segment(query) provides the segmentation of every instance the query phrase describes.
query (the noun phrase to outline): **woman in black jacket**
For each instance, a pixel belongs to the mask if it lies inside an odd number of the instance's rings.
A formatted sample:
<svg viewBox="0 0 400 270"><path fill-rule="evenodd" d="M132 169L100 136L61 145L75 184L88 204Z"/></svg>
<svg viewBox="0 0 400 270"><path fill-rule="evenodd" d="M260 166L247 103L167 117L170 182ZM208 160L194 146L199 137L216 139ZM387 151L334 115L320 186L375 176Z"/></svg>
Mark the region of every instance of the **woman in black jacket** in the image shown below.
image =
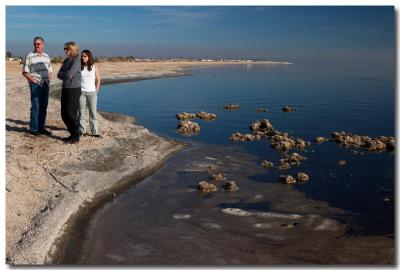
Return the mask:
<svg viewBox="0 0 400 270"><path fill-rule="evenodd" d="M79 46L74 42L68 42L64 44L64 51L67 57L64 61L57 75L58 78L63 81L62 85L61 104L61 117L70 133L69 137L63 139L65 142L73 144L79 142L79 120L78 115L79 105L79 101L81 93L81 66L79 54Z"/></svg>

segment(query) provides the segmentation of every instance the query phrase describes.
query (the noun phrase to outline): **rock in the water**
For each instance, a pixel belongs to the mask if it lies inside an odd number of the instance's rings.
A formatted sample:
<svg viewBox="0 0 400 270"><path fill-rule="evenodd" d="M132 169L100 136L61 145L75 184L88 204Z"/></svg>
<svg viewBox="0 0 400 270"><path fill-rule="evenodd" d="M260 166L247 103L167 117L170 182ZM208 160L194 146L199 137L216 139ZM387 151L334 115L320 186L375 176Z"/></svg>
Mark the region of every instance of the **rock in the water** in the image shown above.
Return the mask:
<svg viewBox="0 0 400 270"><path fill-rule="evenodd" d="M351 149L350 153L355 156L359 156L364 155L364 153L360 151L352 150Z"/></svg>
<svg viewBox="0 0 400 270"><path fill-rule="evenodd" d="M281 227L284 228L289 229L293 228L299 224L300 223L295 222L293 223L285 223L281 224Z"/></svg>
<svg viewBox="0 0 400 270"><path fill-rule="evenodd" d="M269 111L265 108L258 108L254 111L259 112L266 112Z"/></svg>
<svg viewBox="0 0 400 270"><path fill-rule="evenodd" d="M329 140L328 139L328 138L320 136L319 136L315 138L314 141L314 142L319 144L324 142Z"/></svg>
<svg viewBox="0 0 400 270"><path fill-rule="evenodd" d="M233 192L238 190L238 186L237 186L235 181L227 181L221 186L225 189L229 191Z"/></svg>
<svg viewBox="0 0 400 270"><path fill-rule="evenodd" d="M198 113L197 112L197 117L203 120L210 121L215 119L216 118L216 114L206 112L202 111Z"/></svg>
<svg viewBox="0 0 400 270"><path fill-rule="evenodd" d="M184 121L180 121L177 127L179 131L180 132L184 135L188 136L192 135L197 134L200 132L200 127L197 123L189 121L190 120L182 120Z"/></svg>
<svg viewBox="0 0 400 270"><path fill-rule="evenodd" d="M226 180L226 178L223 174L219 173L220 174L214 174L212 175L212 179L216 181L221 181Z"/></svg>
<svg viewBox="0 0 400 270"><path fill-rule="evenodd" d="M196 118L196 114L183 112L181 113L176 114L176 118L179 120L187 120Z"/></svg>
<svg viewBox="0 0 400 270"><path fill-rule="evenodd" d="M285 112L291 112L296 111L296 109L292 107L288 106L285 106L281 109Z"/></svg>
<svg viewBox="0 0 400 270"><path fill-rule="evenodd" d="M251 141L260 140L261 138L260 136L249 134L242 134L238 132L231 134L230 140L235 141L233 142L240 141Z"/></svg>
<svg viewBox="0 0 400 270"><path fill-rule="evenodd" d="M339 160L337 163L337 164L342 166L346 165L346 161L344 160Z"/></svg>
<svg viewBox="0 0 400 270"><path fill-rule="evenodd" d="M284 159L280 159L277 167L279 171L280 170L286 170L290 169L290 163L288 162Z"/></svg>
<svg viewBox="0 0 400 270"><path fill-rule="evenodd" d="M271 123L270 123L268 119L263 119L259 121L257 121L255 122L250 125L250 130L251 130L253 134L257 134L266 136L275 134L275 130Z"/></svg>
<svg viewBox="0 0 400 270"><path fill-rule="evenodd" d="M340 132L332 132L332 136L333 140L339 143L345 147L361 148L365 148L369 151L372 152L393 151L395 147L395 142L394 137L378 136L380 137L373 138L366 136L355 135L353 134L342 131Z"/></svg>
<svg viewBox="0 0 400 270"><path fill-rule="evenodd" d="M238 104L230 104L223 107L226 109L231 110L235 110L240 108L240 105Z"/></svg>
<svg viewBox="0 0 400 270"><path fill-rule="evenodd" d="M262 160L261 162L261 166L264 168L271 168L275 165L271 162L266 160Z"/></svg>
<svg viewBox="0 0 400 270"><path fill-rule="evenodd" d="M301 161L303 161L307 159L306 157L302 156L299 154L295 152L291 153L293 154L287 155L286 155L284 160L292 165L297 164L297 165L301 163Z"/></svg>
<svg viewBox="0 0 400 270"><path fill-rule="evenodd" d="M281 175L280 178L281 176L281 181L285 184L292 184L296 183L296 179L293 176L289 175Z"/></svg>
<svg viewBox="0 0 400 270"><path fill-rule="evenodd" d="M301 172L298 172L297 175L297 180L300 181L304 182L309 180L309 176L305 173Z"/></svg>
<svg viewBox="0 0 400 270"><path fill-rule="evenodd" d="M209 192L213 192L217 190L217 187L216 186L205 181L200 181L198 184L198 189L199 191L208 193Z"/></svg>

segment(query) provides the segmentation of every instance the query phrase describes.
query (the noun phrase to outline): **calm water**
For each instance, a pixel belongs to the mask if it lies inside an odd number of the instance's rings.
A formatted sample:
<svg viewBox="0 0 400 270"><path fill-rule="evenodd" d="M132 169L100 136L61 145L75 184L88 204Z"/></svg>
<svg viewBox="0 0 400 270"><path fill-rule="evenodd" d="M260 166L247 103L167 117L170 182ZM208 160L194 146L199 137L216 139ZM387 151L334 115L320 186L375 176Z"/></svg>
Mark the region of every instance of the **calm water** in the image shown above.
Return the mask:
<svg viewBox="0 0 400 270"><path fill-rule="evenodd" d="M164 166L162 170L110 203L93 217L84 242L86 252L81 252L80 261L95 263L185 263L184 259L175 258L171 247L160 247L154 251L155 239L170 239L172 227L176 227L176 222L168 221L166 215L172 216L177 213L193 214L198 209L197 219L179 225L180 232L185 232L186 237L204 241L204 248L213 246L209 236L199 236L195 224L206 224L215 215L213 211L227 206L250 210L278 210L292 213L300 211L289 203L283 209L275 200L265 200L255 203L245 201L268 187L277 193L300 192L306 201L292 201L291 204L314 202L313 209L321 208L322 201L327 209L340 209L340 214L335 210L326 210L322 215L348 225L345 230L347 235L385 235L394 233L394 154L385 152L379 154L365 152L364 156L352 156L349 149L345 149L330 141L319 145L314 144L301 154L309 158L299 167L294 167L288 171L266 170L258 168L261 159L277 162L282 156L269 147L269 141L234 143L228 139L233 132L249 133L248 127L253 121L268 118L276 129L310 141L317 136L329 136L332 131L347 131L362 135L377 136L381 135L394 136L395 90L394 72L392 67L308 65L301 64L287 65L252 65L194 68L189 76L167 78L103 86L99 96L99 107L104 110L118 112L135 116L138 123L159 134L188 142L194 148L175 157ZM215 201L211 203L196 193L184 192L169 197L165 195L174 190L193 189L200 177L206 177L202 163L212 165L213 159L223 172L237 181L242 188L236 195L212 195ZM200 135L183 138L176 130L175 114L183 111L196 113L202 110L217 113L217 120L209 122L197 120L201 127ZM300 170L309 173L311 180L305 184L286 187L279 182L279 174L295 173ZM256 246L259 232L246 229L248 241L235 243L236 236L229 237L233 229L225 229L225 234L217 233L220 240L238 247L243 245ZM130 252L120 251L119 255L110 255L111 247L103 244L118 238L118 246L131 245ZM238 261L231 261L223 254L218 255L225 260L211 263L248 263L252 258L244 257ZM160 261L152 261L147 257L162 253L170 249L171 256L161 256ZM233 221L215 217L216 225L226 228ZM150 197L158 202L144 210L138 207ZM230 103L239 103L241 108L235 111L224 110L223 106ZM286 114L280 109L285 105L294 106L298 111ZM188 263L199 263L193 253L185 255ZM157 233L139 228L157 226ZM299 261L322 262L305 256ZM338 262L325 254L323 262ZM268 108L268 113L255 112L255 108ZM346 160L346 166L337 165L338 160ZM286 258L283 262L300 262L296 259ZM201 244L196 249L196 254L202 254ZM240 250L229 250L233 254L242 254ZM92 248L99 245L103 247L94 252ZM121 218L128 214L136 218ZM191 167L196 172L188 175ZM258 248L267 252L268 247ZM274 262L271 257L264 260ZM263 258L263 254L254 257Z"/></svg>

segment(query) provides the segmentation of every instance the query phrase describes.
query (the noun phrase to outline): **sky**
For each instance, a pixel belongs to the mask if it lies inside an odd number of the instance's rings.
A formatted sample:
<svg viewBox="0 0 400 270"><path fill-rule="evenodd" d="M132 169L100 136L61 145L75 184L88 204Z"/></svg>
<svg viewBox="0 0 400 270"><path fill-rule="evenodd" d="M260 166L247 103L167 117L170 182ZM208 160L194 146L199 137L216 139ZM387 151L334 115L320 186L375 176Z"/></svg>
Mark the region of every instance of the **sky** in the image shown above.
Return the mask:
<svg viewBox="0 0 400 270"><path fill-rule="evenodd" d="M395 62L395 15L394 6L236 6L6 6L6 50L22 56L32 50L32 37L41 36L45 39L46 51L52 56L63 55L63 42L76 41L82 49L89 49L97 56L127 56L159 58L173 58L186 57L195 58L264 59L294 62L299 61L344 61Z"/></svg>

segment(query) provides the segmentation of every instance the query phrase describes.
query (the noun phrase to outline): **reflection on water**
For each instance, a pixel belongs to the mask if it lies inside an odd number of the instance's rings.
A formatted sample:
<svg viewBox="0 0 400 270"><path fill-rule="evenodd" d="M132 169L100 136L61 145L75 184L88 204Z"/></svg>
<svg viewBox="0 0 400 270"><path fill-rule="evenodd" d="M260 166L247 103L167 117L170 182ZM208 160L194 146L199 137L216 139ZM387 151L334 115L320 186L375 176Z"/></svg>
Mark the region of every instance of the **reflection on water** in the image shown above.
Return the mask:
<svg viewBox="0 0 400 270"><path fill-rule="evenodd" d="M249 123L266 117L277 130L311 141L318 136L329 136L332 131L345 131L368 136L394 136L394 74L392 69L371 67L304 66L295 65L244 65L194 69L191 76L180 77L105 86L100 93L99 105L102 109L134 115L139 123L160 134L206 147L195 147L169 161L163 169L102 209L91 221L80 262L89 263L216 264L233 263L240 264L312 262L327 263L384 263L392 260L393 239L386 236L394 234L394 154L385 152L378 154L366 153L362 156L352 156L350 149L342 148L332 142L313 144L301 153L308 159L297 167L284 171L261 169L259 164L262 158L276 163L283 156L270 148L267 140L248 143L233 143L228 140L233 132L248 133ZM221 190L211 194L198 194L195 188L198 181L209 178L208 167L211 163L240 185L239 192L231 193ZM205 111L217 114L217 120L209 122L197 120L201 127L200 135L184 138L175 129L177 122L174 114L184 111L191 113ZM311 179L303 185L286 186L279 182L279 174L295 174L299 171L305 171ZM222 106L236 102L242 107L235 111L224 110ZM280 109L285 105L293 106L298 110L286 114ZM298 220L287 219L290 214L301 215ZM268 112L256 112L255 108L267 108ZM338 160L346 160L346 166L337 165Z"/></svg>

